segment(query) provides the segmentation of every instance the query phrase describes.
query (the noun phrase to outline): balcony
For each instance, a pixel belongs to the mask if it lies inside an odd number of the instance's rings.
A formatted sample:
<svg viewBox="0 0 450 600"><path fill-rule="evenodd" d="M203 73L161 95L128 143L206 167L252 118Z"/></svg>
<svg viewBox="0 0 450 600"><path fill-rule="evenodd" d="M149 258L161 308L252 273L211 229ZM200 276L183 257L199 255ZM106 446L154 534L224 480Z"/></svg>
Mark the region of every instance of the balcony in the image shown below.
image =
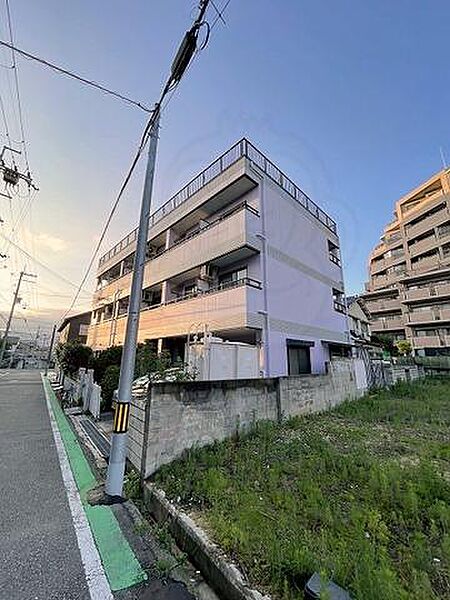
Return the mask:
<svg viewBox="0 0 450 600"><path fill-rule="evenodd" d="M378 289L390 286L398 282L401 278L403 274L399 272L400 273L392 273L387 275L379 276L375 278L372 278L372 289Z"/></svg>
<svg viewBox="0 0 450 600"><path fill-rule="evenodd" d="M423 287L416 289L406 290L404 295L405 297L405 302L413 301L418 300L424 300L430 298L436 298L441 297L450 296L450 283L448 284L440 284L436 285L430 284L429 286Z"/></svg>
<svg viewBox="0 0 450 600"><path fill-rule="evenodd" d="M337 235L337 227L335 221L330 217L319 207L273 163L252 144L247 139L243 138L220 157L212 163L155 212L150 217L150 228L153 228L172 212L176 210L201 190L210 184L241 159L246 159L261 170L268 177L299 203L303 206L306 211L333 233ZM121 255L126 248L130 254L134 249L137 233L135 229L99 259L99 268L103 267L115 257Z"/></svg>
<svg viewBox="0 0 450 600"><path fill-rule="evenodd" d="M417 272L422 272L439 268L440 264L441 264L440 257L437 252L434 256L426 257L415 263L412 263L412 271Z"/></svg>
<svg viewBox="0 0 450 600"><path fill-rule="evenodd" d="M447 209L442 209L436 213L424 218L423 220L412 226L408 228L406 232L406 236L408 239L412 239L431 230L435 227L444 224L449 218L449 213Z"/></svg>
<svg viewBox="0 0 450 600"><path fill-rule="evenodd" d="M442 309L437 307L434 309L430 308L429 310L417 311L408 314L408 322L411 324L418 324L426 322L446 321L450 321L450 309Z"/></svg>
<svg viewBox="0 0 450 600"><path fill-rule="evenodd" d="M418 337L412 337L412 344L414 349L432 348L441 347L444 345L441 341L441 338L438 336L422 336Z"/></svg>
<svg viewBox="0 0 450 600"><path fill-rule="evenodd" d="M146 263L144 274L144 288L150 287L218 258L239 251L248 254L258 252L260 247L260 242L255 236L260 227L258 213L250 206L243 204L224 215L218 220L185 238L177 241L169 248ZM113 299L115 294L119 291L121 296L127 295L130 291L132 272L111 282L95 293L94 298L94 307Z"/></svg>
<svg viewBox="0 0 450 600"><path fill-rule="evenodd" d="M428 251L435 249L440 243L434 234L428 238L415 243L409 246L409 252L411 257L414 257Z"/></svg>
<svg viewBox="0 0 450 600"><path fill-rule="evenodd" d="M245 278L235 282L231 282L204 292L196 292L141 311L139 329L139 342L149 339L155 339L167 337L186 336L194 324L203 323L207 324L212 332L234 329L242 329L250 326L249 317L250 310L254 311L259 304L259 296L261 292L261 283L250 278ZM105 348L113 344L118 345L123 343L127 316L124 315L116 319L110 319L97 324L93 324L89 327L88 344L95 349Z"/></svg>
<svg viewBox="0 0 450 600"><path fill-rule="evenodd" d="M389 299L366 302L367 309L371 313L386 311L400 310L401 307L400 302L400 298L393 299Z"/></svg>
<svg viewBox="0 0 450 600"><path fill-rule="evenodd" d="M400 330L404 329L404 325L403 320L401 316L389 319L375 319L370 322L372 332L380 331Z"/></svg>

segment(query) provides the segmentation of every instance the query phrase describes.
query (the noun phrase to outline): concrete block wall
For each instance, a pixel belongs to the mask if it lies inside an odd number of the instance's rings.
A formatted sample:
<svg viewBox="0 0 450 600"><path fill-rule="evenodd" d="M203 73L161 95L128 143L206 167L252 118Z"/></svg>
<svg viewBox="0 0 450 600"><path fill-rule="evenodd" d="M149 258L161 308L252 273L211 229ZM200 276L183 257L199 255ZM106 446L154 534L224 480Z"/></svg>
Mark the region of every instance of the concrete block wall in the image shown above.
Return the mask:
<svg viewBox="0 0 450 600"><path fill-rule="evenodd" d="M195 445L202 446L231 437L238 431L242 431L262 420L276 421L298 415L326 410L350 398L356 398L364 393L365 388L355 376L355 360L343 360L331 363L328 375L321 375L228 381L179 382L153 385L149 391L148 404L140 399L133 399L130 421L128 449L128 458L137 469L142 469L144 477L148 477L163 465L169 463L181 455L183 451Z"/></svg>
<svg viewBox="0 0 450 600"><path fill-rule="evenodd" d="M400 381L413 381L424 376L424 369L418 366L414 365L392 365L384 369L384 371L387 385L392 385Z"/></svg>
<svg viewBox="0 0 450 600"><path fill-rule="evenodd" d="M294 416L327 410L341 403L347 399L353 399L362 395L366 390L366 386L357 387L359 383L356 379L354 361L340 361L330 363L328 374L305 377L286 377L280 378L280 399L282 416L288 418Z"/></svg>
<svg viewBox="0 0 450 600"><path fill-rule="evenodd" d="M186 449L196 445L203 446L232 436L235 432L244 430L256 422L262 420L276 420L278 415L277 408L277 385L274 379L255 379L253 380L170 383L153 385L150 394L150 402L148 440L145 450L145 477L149 476L162 465L169 463Z"/></svg>

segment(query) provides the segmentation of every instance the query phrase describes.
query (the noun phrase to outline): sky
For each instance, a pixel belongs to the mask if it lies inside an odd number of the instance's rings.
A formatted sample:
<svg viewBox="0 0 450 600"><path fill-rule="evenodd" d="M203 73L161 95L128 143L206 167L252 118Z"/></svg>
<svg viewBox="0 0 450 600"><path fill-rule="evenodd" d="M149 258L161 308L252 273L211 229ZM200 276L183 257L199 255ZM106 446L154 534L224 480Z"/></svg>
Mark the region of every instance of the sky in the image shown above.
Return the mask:
<svg viewBox="0 0 450 600"><path fill-rule="evenodd" d="M302 0L231 0L224 16L227 24L217 22L206 49L198 55L162 117L154 197L155 209L242 136L246 136L337 221L340 234L347 292L361 292L366 278L367 257L392 216L395 200L442 168L441 153L450 161L450 82L448 64L448 30L450 2L442 0L352 0L309 2ZM7 247L8 258L0 260L0 312L7 312L19 271L24 267L38 278L24 284L13 330L33 333L39 325L44 332L63 314L83 274L112 203L131 160L146 120L146 113L28 61L18 57L18 75L31 173L40 188L13 239L32 259L0 237L0 253ZM16 45L150 105L157 99L177 47L197 10L194 0L108 0L65 2L58 0L10 0ZM101 253L135 226L138 216L144 165L140 165L117 211ZM8 51L0 51L0 90L12 139L21 140ZM11 238L11 227L28 198L0 198L1 235ZM91 276L75 309L89 308L94 280ZM4 0L0 0L0 39L8 40ZM0 119L0 134L5 144L5 127ZM214 0L219 8L226 1ZM211 8L209 22L216 17Z"/></svg>

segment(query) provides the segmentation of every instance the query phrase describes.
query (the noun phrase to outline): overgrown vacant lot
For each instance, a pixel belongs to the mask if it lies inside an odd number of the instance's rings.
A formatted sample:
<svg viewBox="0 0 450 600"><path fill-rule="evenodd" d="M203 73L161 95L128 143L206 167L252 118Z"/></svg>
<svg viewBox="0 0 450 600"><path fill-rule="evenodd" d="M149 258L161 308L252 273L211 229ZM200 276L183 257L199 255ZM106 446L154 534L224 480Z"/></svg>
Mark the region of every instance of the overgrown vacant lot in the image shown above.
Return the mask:
<svg viewBox="0 0 450 600"><path fill-rule="evenodd" d="M183 459L161 470L156 476L157 482L198 520L231 558L238 563L254 585L278 598L301 598L305 580L316 570L328 575L351 592L353 598L364 600L450 598L450 381L429 380L421 383L399 385L391 391L380 391L358 401L344 404L332 412L292 420L281 426L267 423L258 426L249 435L187 453Z"/></svg>

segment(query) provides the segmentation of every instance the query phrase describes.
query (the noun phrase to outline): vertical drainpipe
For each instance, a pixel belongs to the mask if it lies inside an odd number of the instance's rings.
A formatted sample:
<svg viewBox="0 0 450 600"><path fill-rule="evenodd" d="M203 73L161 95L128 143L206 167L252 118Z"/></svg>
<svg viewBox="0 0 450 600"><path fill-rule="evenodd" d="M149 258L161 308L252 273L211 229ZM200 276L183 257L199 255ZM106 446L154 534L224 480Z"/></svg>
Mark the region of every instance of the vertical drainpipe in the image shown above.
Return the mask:
<svg viewBox="0 0 450 600"><path fill-rule="evenodd" d="M268 281L267 264L267 241L266 230L265 207L265 180L262 176L260 186L260 197L261 219L261 234L255 234L262 240L262 261L263 283L263 292L264 310L259 312L264 315L265 322L264 335L264 373L266 377L271 377L270 360L270 352L269 341L270 325L268 301L268 289L267 285Z"/></svg>

